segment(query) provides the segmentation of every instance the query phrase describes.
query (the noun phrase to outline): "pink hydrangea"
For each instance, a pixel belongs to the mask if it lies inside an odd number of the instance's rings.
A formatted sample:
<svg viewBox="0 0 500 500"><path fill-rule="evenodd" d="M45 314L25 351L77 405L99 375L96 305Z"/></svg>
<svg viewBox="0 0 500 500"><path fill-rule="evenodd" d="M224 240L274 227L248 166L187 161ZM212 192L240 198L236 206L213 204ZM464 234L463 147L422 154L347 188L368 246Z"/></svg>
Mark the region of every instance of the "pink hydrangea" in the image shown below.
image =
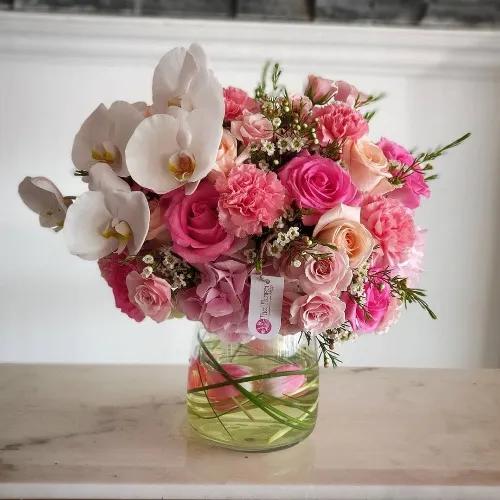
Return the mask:
<svg viewBox="0 0 500 500"><path fill-rule="evenodd" d="M403 186L392 191L388 196L391 198L397 199L409 208L414 209L419 206L421 197L430 197L430 190L423 173L415 166L415 171L405 177ZM381 138L378 144L387 160L397 162L403 165L409 166L414 164L414 156L402 146L386 138ZM397 175L397 170L394 174Z"/></svg>
<svg viewBox="0 0 500 500"><path fill-rule="evenodd" d="M389 198L376 198L367 202L361 209L361 222L371 233L378 242L379 246L379 261L381 266L386 266L393 267L405 261L408 257L409 253L415 242L417 233L411 210L404 206L400 201Z"/></svg>
<svg viewBox="0 0 500 500"><path fill-rule="evenodd" d="M320 145L324 147L334 141L344 140L349 138L355 140L360 138L368 132L368 123L359 112L347 105L343 104L334 104L322 107L316 107L313 111L313 118L316 122L316 132Z"/></svg>
<svg viewBox="0 0 500 500"><path fill-rule="evenodd" d="M314 225L322 214L341 203L355 205L359 202L358 192L346 170L330 159L319 155L311 155L307 152L294 158L285 165L278 174L289 195L297 204L300 208L312 210L313 214L303 216L304 223L308 225Z"/></svg>
<svg viewBox="0 0 500 500"><path fill-rule="evenodd" d="M253 113L257 112L259 110L259 106L258 102L251 98L244 90L231 86L223 89L223 93L225 105L225 120L230 121L240 118L244 110L247 110Z"/></svg>
<svg viewBox="0 0 500 500"><path fill-rule="evenodd" d="M273 138L273 125L265 116L259 113L252 113L246 110L244 110L240 119L231 122L231 134L246 145L255 142L259 142L263 140L267 140Z"/></svg>
<svg viewBox="0 0 500 500"><path fill-rule="evenodd" d="M216 182L216 188L220 194L218 205L219 209L219 221L227 232L241 238L250 235L261 234L262 227L270 227L283 212L286 198L285 189L274 172L264 172L252 164L243 164L232 169L227 177L219 177Z"/></svg>
<svg viewBox="0 0 500 500"><path fill-rule="evenodd" d="M212 263L197 266L201 275L201 281L197 286L184 291L179 294L177 303L179 308L190 320L201 321L206 329L210 332L219 334L226 341L238 341L249 334L247 325L249 292L248 279L249 271L247 265L232 258L222 258Z"/></svg>
<svg viewBox="0 0 500 500"><path fill-rule="evenodd" d="M109 256L99 259L98 264L103 277L111 288L115 299L116 307L136 321L140 322L146 317L137 305L130 301L126 281L127 275L131 272L137 270L135 265L131 263L123 261L123 257L113 253Z"/></svg>

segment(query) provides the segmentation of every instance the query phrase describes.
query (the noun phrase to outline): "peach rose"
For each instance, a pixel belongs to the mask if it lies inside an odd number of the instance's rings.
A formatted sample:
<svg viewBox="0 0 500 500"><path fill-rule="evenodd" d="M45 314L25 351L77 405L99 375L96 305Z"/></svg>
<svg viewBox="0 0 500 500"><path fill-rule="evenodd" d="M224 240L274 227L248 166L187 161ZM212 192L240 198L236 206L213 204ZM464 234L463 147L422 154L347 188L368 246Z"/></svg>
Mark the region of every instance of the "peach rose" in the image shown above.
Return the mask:
<svg viewBox="0 0 500 500"><path fill-rule="evenodd" d="M236 138L226 129L224 129L216 159L216 163L217 169L225 174L227 174L234 165L237 154L237 145Z"/></svg>
<svg viewBox="0 0 500 500"><path fill-rule="evenodd" d="M356 141L347 140L342 149L342 161L348 169L352 180L358 189L364 192L371 192L384 180L391 177L388 168L388 162L380 147L366 139L360 139ZM377 194L382 194L379 189ZM388 188L390 191L390 184Z"/></svg>
<svg viewBox="0 0 500 500"><path fill-rule="evenodd" d="M165 243L165 242L169 241L169 233L164 223L163 218L165 210L160 201L161 200L152 200L149 202L150 214L150 219L148 232L146 238L147 241L155 239Z"/></svg>
<svg viewBox="0 0 500 500"><path fill-rule="evenodd" d="M373 251L374 245L374 240L370 233L360 222L360 208L340 204L340 205L324 213L318 221L313 232L313 237L322 243L334 245L340 250L344 250L348 255L351 268L356 268L367 260Z"/></svg>

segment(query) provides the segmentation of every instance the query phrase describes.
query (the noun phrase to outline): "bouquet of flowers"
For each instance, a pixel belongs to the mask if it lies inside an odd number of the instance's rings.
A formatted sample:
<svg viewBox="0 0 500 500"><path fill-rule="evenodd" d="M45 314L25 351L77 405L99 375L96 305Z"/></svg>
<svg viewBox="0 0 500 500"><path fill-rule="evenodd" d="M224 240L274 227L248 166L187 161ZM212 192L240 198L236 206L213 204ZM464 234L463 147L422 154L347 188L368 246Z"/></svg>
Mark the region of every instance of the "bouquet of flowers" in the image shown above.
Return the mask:
<svg viewBox="0 0 500 500"><path fill-rule="evenodd" d="M112 290L117 307L136 322L148 317L157 322L183 316L202 323L207 331L217 334L222 341L242 343L272 333L287 335L299 332L317 341L326 359L336 360L333 345L357 335L384 332L395 322L402 307L415 302L436 317L425 301L425 291L415 287L422 268L424 230L414 222L414 210L430 195L429 182L434 178L432 161L467 137L468 133L450 144L425 153L413 153L386 137L375 142L368 137L370 121L376 112L369 108L381 95L367 95L349 83L310 75L302 93L292 94L280 82L280 65L266 65L253 97L237 87L222 88L211 70L201 47L194 44L187 48L176 48L162 57L153 74L152 104L117 101L107 107L101 103L84 122L74 139L72 158L76 174L88 190L79 196L66 196L46 177L27 177L19 184L19 194L27 206L39 214L40 225L62 231L70 252L86 260L96 260L104 278ZM273 285L271 298L259 280ZM263 299L268 300L267 308L262 309Z"/></svg>

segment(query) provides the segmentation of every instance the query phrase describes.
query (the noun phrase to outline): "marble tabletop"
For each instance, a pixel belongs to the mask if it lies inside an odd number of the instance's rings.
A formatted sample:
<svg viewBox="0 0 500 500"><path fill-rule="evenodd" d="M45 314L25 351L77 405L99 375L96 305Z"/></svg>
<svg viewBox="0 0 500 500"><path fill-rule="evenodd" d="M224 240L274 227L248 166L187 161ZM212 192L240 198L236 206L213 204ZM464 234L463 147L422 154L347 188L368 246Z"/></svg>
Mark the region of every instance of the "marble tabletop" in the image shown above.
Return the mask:
<svg viewBox="0 0 500 500"><path fill-rule="evenodd" d="M320 408L317 428L307 440L289 449L265 454L240 453L209 446L197 440L187 427L184 407L185 368L178 366L116 366L0 365L0 498L56 498L291 499L500 499L500 370L462 371L445 370L346 368L322 371Z"/></svg>

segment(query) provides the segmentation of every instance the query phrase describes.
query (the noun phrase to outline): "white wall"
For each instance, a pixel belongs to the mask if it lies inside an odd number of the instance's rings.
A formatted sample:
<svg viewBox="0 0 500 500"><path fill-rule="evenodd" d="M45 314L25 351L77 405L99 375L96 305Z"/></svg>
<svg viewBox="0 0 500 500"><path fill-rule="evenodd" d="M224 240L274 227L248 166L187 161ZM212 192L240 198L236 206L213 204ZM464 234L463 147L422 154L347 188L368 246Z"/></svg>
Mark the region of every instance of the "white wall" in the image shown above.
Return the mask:
<svg viewBox="0 0 500 500"><path fill-rule="evenodd" d="M176 45L197 41L203 43L222 82L252 89L265 59L272 57L284 64L286 82L298 91L308 71L351 81L366 91L387 91L388 95L373 123L373 138L382 134L408 145L425 148L450 140L470 129L474 137L464 146L437 163L441 179L433 184L433 196L418 213L418 221L429 229L424 286L440 319L434 322L416 307L408 311L391 333L380 337L365 337L342 349L345 364L366 365L452 367L500 366L500 306L498 253L500 246L498 219L500 208L500 32L464 32L399 29L338 27L317 25L258 24L122 18L52 16L4 13L0 15L0 168L1 175L0 246L0 362L82 362L185 363L195 326L181 319L157 325L152 322L134 323L114 308L111 292L99 275L96 265L68 255L61 236L39 228L35 218L16 197L17 182L25 175L48 175L61 186L64 194L79 194L83 187L71 174L70 152L73 137L83 119L101 101L109 104L113 99L149 100L153 66L162 53Z"/></svg>

